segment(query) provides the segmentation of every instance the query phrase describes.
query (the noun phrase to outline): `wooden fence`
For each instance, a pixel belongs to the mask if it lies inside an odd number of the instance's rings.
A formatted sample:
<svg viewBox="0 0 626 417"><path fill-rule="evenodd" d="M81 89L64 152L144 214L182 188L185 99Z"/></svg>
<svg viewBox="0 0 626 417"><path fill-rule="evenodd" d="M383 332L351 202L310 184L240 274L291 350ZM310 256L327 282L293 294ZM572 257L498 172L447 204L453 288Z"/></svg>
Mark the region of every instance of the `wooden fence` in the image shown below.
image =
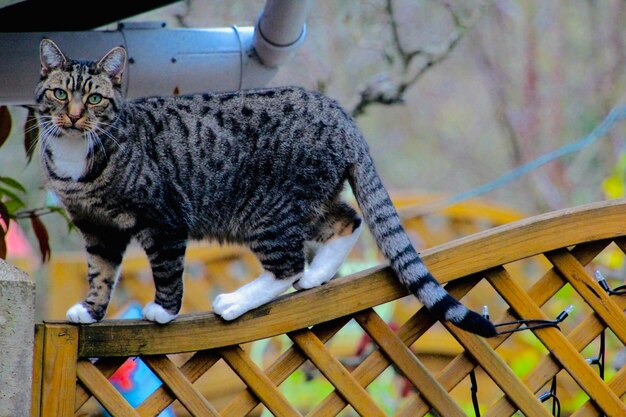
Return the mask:
<svg viewBox="0 0 626 417"><path fill-rule="evenodd" d="M610 377L595 364L604 364L605 354L589 360L588 349L595 350L605 329L614 346L626 345L626 297L608 294L592 276L598 260L610 253L626 251L626 200L615 200L542 215L485 231L421 252L426 265L457 299L478 291L476 299L491 307L492 319L498 323L516 319L550 319L565 306L557 293L567 292L567 300L578 307L559 327L546 327L533 330L539 359L521 375L500 353L514 339L529 336L531 329L486 340L443 323L461 349L440 369L429 369L411 347L439 325L420 307L397 329L385 322L377 310L382 305L407 296L386 267L379 267L334 281L316 289L286 295L227 324L212 313L189 314L163 326L136 320L110 320L87 326L77 326L62 322L47 322L36 326L33 416L74 416L92 396L113 416L155 416L175 401L192 416L245 416L264 408L276 416L356 414L366 416L423 416L432 411L442 416L474 415L454 395L459 386L473 392L482 416L510 416L519 411L526 416L550 416L559 396L555 389L542 396L551 404L542 403L539 397L556 377L556 388L566 382L575 385L583 396L572 416L626 416L626 404L619 398L626 393L626 369L616 370ZM140 357L164 384L140 404L132 407L107 378L130 357ZM331 386L328 394L310 409L301 410L281 390L281 384L302 367L314 368ZM219 362L225 363L245 386L228 403L218 406L205 399L193 384ZM389 367L414 389L392 412L367 388ZM373 343L370 348L348 362L327 347L348 323L356 323ZM291 343L270 364L261 365L249 354L249 342L286 334ZM518 278L513 272L519 260L539 257L549 266ZM469 303L476 310L482 306Z"/></svg>

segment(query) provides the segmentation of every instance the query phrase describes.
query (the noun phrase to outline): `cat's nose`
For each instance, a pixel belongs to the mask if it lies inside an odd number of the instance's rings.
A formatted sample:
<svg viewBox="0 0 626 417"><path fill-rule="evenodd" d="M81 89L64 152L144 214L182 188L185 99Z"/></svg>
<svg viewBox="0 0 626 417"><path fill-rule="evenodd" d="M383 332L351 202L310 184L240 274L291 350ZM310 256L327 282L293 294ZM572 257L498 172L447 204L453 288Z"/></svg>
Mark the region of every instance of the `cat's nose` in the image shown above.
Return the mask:
<svg viewBox="0 0 626 417"><path fill-rule="evenodd" d="M81 115L76 115L68 114L68 116L73 126L74 125L75 125L77 121L81 118Z"/></svg>

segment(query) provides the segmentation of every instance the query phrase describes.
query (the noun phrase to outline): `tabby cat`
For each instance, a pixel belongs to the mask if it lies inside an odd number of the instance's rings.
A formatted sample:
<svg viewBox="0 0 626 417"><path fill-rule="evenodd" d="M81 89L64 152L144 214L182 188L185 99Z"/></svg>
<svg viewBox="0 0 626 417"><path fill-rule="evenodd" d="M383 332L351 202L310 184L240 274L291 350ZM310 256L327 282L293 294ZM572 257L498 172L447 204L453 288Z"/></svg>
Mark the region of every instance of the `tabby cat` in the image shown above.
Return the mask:
<svg viewBox="0 0 626 417"><path fill-rule="evenodd" d="M123 254L132 237L138 240L150 259L156 292L155 299L142 310L146 319L164 324L177 317L182 301L184 255L188 239L208 238L247 245L258 257L265 271L256 279L233 292L219 295L213 302L214 312L227 321L270 301L293 286L301 290L318 286L333 278L362 230L361 219L353 208L339 199L346 180L350 183L367 224L400 281L438 318L485 337L496 335L493 324L454 299L434 279L411 244L376 170L368 147L351 116L334 101L318 93L293 87L167 97L153 97L125 102L120 88L126 59L125 48L115 47L96 63L68 59L50 39L43 39L40 45L41 79L36 88L42 166L48 186L58 195L84 238L88 259L89 292L84 300L68 309L67 318L76 323L93 323L103 318L118 276Z"/></svg>

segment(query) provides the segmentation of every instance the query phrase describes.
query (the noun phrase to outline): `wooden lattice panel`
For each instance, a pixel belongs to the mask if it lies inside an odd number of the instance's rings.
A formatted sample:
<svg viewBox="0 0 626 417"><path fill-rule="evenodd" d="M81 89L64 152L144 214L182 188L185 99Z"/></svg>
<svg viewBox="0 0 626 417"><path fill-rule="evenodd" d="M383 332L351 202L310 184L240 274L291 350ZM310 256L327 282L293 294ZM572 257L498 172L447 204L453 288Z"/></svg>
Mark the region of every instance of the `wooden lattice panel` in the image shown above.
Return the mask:
<svg viewBox="0 0 626 417"><path fill-rule="evenodd" d="M619 398L626 393L626 370L618 370L606 381L601 378L596 367L581 354L605 329L617 347L626 346L626 296L608 295L592 276L596 260L605 250L626 250L626 200L616 200L539 216L464 238L422 253L424 261L453 296L460 298L487 285L491 292L485 302L498 310L497 323L519 319L549 319L558 292L568 290L572 301L579 304L577 312L560 326L532 330L541 356L525 374L519 375L500 351L522 333L505 334L486 340L443 323L462 350L442 368L433 371L411 346L442 326L420 307L396 330L377 313L376 307L407 295L384 266L337 280L314 290L289 294L228 324L210 313L184 316L165 326L131 320L103 322L88 326L76 326L61 322L41 324L37 330L34 416L72 416L92 396L114 416L156 416L173 402L192 416L245 416L257 412L259 404L277 416L336 416L348 407L348 415L381 416L390 414L367 387L390 367L415 390L390 413L400 416L423 416L434 410L441 416L465 416L469 411L454 395L476 370L498 390L495 398L479 388L477 396L483 416L502 417L520 413L525 416L551 416L551 407L537 398L554 378L571 380L574 387L587 398L571 416L626 416L626 404ZM130 357L140 357L164 384L138 406L132 407L107 379ZM281 389L281 384L302 367L313 367L333 387L329 394L307 409L298 408ZM224 363L246 386L225 405L215 406L193 384L219 363ZM350 364L331 349L331 341L347 326L356 324L375 347ZM290 343L267 367L257 364L246 347L250 342L285 334ZM517 276L519 270L509 266L517 260L540 256L549 266L536 276ZM182 363L171 354L190 351Z"/></svg>

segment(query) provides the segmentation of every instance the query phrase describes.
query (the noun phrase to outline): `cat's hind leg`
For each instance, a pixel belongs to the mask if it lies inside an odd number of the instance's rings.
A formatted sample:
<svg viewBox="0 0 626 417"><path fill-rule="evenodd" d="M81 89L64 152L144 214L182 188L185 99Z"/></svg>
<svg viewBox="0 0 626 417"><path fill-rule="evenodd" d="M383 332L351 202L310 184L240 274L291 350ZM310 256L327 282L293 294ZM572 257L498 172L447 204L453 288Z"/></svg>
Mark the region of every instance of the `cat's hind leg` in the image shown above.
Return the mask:
<svg viewBox="0 0 626 417"><path fill-rule="evenodd" d="M213 302L213 308L214 312L226 320L232 320L251 310L271 301L286 291L300 278L301 274L286 278L279 279L272 273L268 271L264 271L261 275L252 281L244 285L233 292L218 295Z"/></svg>
<svg viewBox="0 0 626 417"><path fill-rule="evenodd" d="M308 268L304 272L303 277L294 285L296 289L307 289L319 286L329 281L335 276L362 232L362 221L353 208L342 202L338 202L329 209L325 215L323 220L316 230L316 234L312 241L307 242L309 249L314 252Z"/></svg>
<svg viewBox="0 0 626 417"><path fill-rule="evenodd" d="M301 277L304 267L303 232L297 227L297 222L284 219L282 223L259 231L249 239L250 247L259 259L264 269L263 273L254 280L244 285L233 292L218 295L213 302L213 311L226 320L233 320L248 311L265 304L273 300L286 291Z"/></svg>

